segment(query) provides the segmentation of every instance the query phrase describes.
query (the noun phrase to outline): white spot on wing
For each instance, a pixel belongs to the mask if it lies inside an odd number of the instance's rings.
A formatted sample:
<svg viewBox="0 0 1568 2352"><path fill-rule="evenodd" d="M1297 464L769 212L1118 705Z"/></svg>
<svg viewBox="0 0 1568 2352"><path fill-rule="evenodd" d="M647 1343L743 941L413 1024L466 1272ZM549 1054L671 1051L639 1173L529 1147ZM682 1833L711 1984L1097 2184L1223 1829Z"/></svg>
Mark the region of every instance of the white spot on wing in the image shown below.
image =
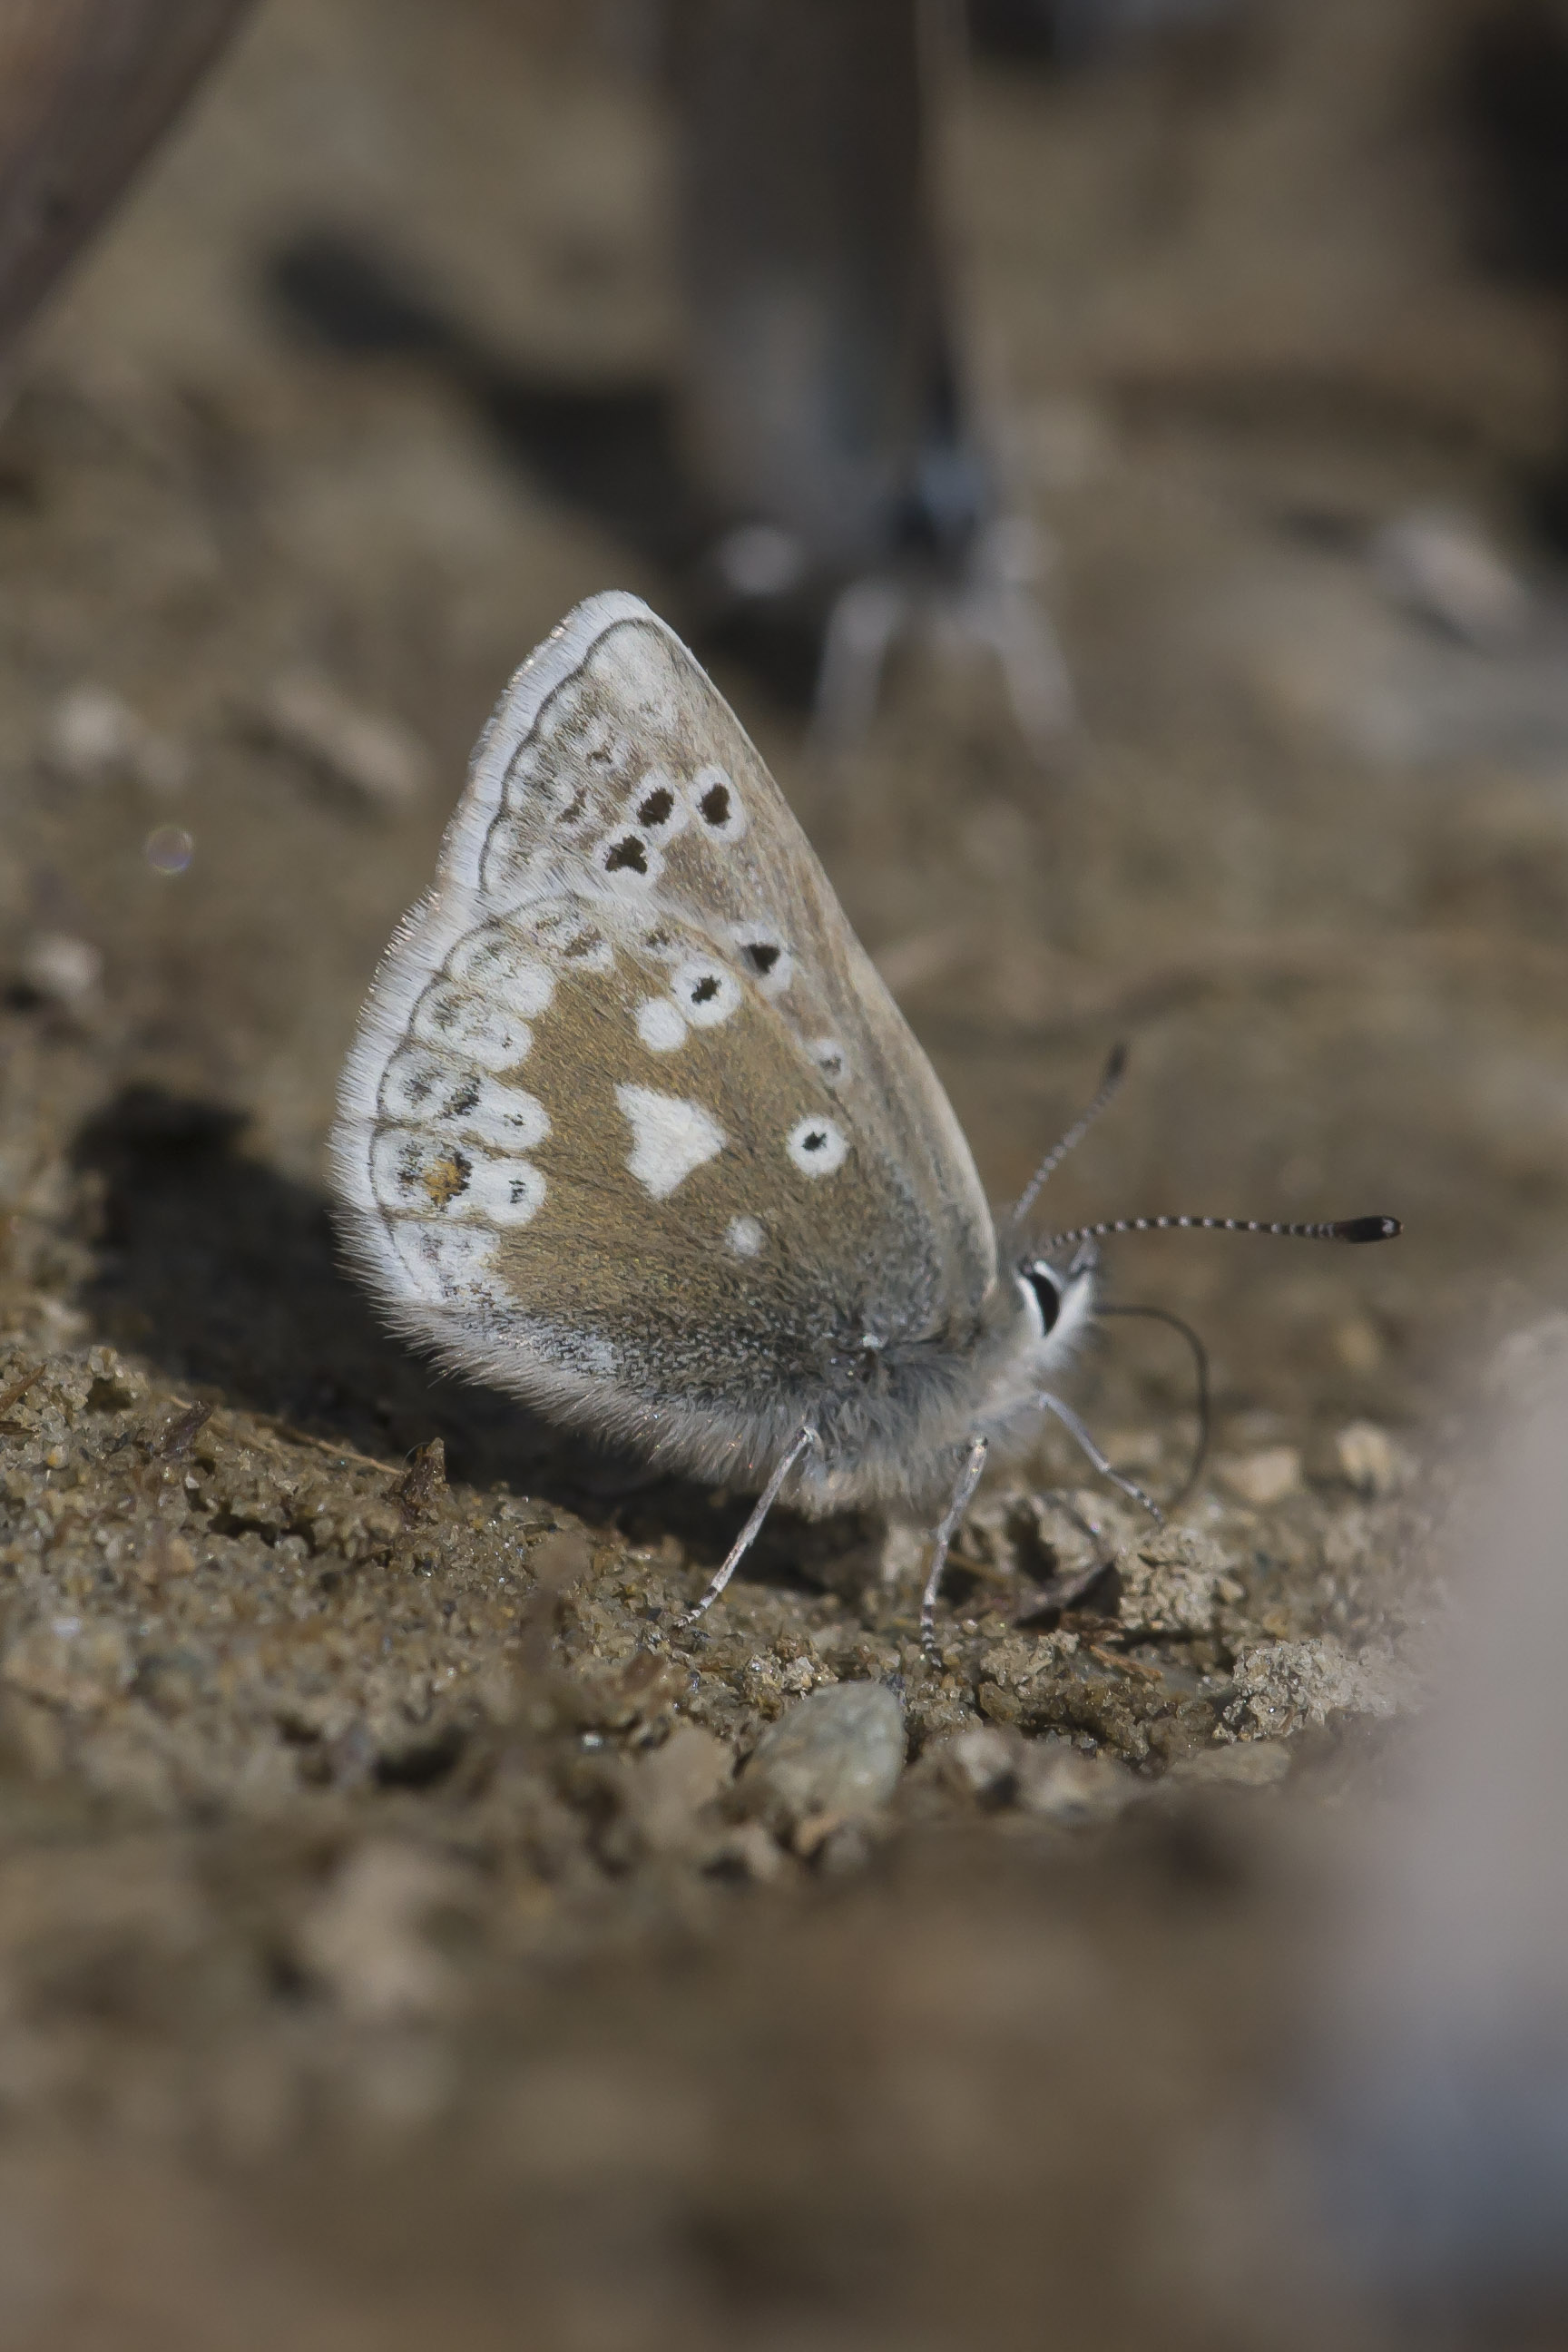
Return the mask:
<svg viewBox="0 0 1568 2352"><path fill-rule="evenodd" d="M385 1116L395 1118L430 1119L440 1116L443 1104L457 1084L459 1073L452 1061L424 1048L405 1046L395 1052L384 1071L380 1091L380 1108Z"/></svg>
<svg viewBox="0 0 1568 2352"><path fill-rule="evenodd" d="M544 961L531 953L523 940L507 926L492 925L473 932L458 943L447 958L447 970L452 979L502 1010L527 1017L537 1017L549 1007L555 989L555 976Z"/></svg>
<svg viewBox="0 0 1568 2352"><path fill-rule="evenodd" d="M633 1129L633 1147L626 1163L629 1171L654 1199L667 1198L697 1168L723 1150L728 1138L713 1118L697 1103L624 1084L616 1087L616 1099Z"/></svg>
<svg viewBox="0 0 1568 2352"><path fill-rule="evenodd" d="M652 1051L661 1053L674 1051L683 1044L688 1034L687 1023L678 1006L667 997L647 1000L638 1010L637 1024L640 1041Z"/></svg>
<svg viewBox="0 0 1568 2352"><path fill-rule="evenodd" d="M551 1132L551 1121L540 1099L521 1089L504 1086L492 1079L476 1075L458 1090L442 1122L463 1135L507 1151L525 1151L544 1139Z"/></svg>
<svg viewBox="0 0 1568 2352"><path fill-rule="evenodd" d="M471 1191L474 1215L500 1228L516 1228L530 1222L542 1204L547 1189L544 1175L531 1162L519 1158L476 1158Z"/></svg>
<svg viewBox="0 0 1568 2352"><path fill-rule="evenodd" d="M818 1117L806 1117L796 1123L786 1139L786 1150L793 1163L802 1173L814 1178L832 1173L844 1163L849 1149L847 1138L835 1121Z"/></svg>
<svg viewBox="0 0 1568 2352"><path fill-rule="evenodd" d="M480 1228L434 1228L413 1220L400 1220L393 1228L393 1241L414 1293L426 1299L490 1307L500 1303L493 1276L494 1235Z"/></svg>
<svg viewBox="0 0 1568 2352"><path fill-rule="evenodd" d="M668 727L677 715L671 687L669 657L661 645L646 627L616 629L595 651L593 666L596 672L607 672L614 681L618 699L636 711L647 725Z"/></svg>
<svg viewBox="0 0 1568 2352"><path fill-rule="evenodd" d="M487 1001L483 996L446 982L427 988L414 1013L413 1034L421 1041L495 1071L515 1066L528 1056L533 1037L529 1024L506 1007Z"/></svg>
<svg viewBox="0 0 1568 2352"><path fill-rule="evenodd" d="M732 1254L742 1258L752 1258L760 1253L764 1240L764 1231L758 1220L750 1216L738 1216L731 1222L726 1234L727 1245Z"/></svg>

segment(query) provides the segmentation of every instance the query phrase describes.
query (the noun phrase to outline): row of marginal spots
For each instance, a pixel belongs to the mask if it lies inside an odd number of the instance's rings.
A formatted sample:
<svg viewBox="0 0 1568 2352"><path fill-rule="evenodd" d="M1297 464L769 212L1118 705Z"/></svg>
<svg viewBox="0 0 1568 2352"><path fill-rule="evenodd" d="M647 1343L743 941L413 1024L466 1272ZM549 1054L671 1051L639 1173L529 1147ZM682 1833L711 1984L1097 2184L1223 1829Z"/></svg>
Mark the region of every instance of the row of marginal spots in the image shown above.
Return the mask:
<svg viewBox="0 0 1568 2352"><path fill-rule="evenodd" d="M525 1064L534 1047L533 1024L552 1005L561 967L608 955L608 943L563 899L543 905L531 938L504 922L485 922L458 940L416 1003L406 1038L388 1057L378 1091L378 1126L370 1147L371 1193L389 1223L393 1245L418 1296L487 1310L498 1305L492 1265L497 1235L531 1223L546 1199L546 1178L526 1155L550 1136L552 1123L539 1097L502 1078Z"/></svg>
<svg viewBox="0 0 1568 2352"><path fill-rule="evenodd" d="M378 1131L371 1147L372 1184L377 1202L391 1217L474 1223L502 1229L529 1223L543 1202L546 1190L544 1175L528 1160L496 1154L417 1129L388 1125Z"/></svg>
<svg viewBox="0 0 1568 2352"><path fill-rule="evenodd" d="M470 1139L499 1150L526 1151L543 1139L550 1130L550 1120L539 1098L521 1088L505 1085L488 1073L416 1046L403 1046L390 1059L382 1082L380 1109L384 1119L430 1128L454 1138Z"/></svg>
<svg viewBox="0 0 1568 2352"><path fill-rule="evenodd" d="M664 870L664 845L694 822L710 837L731 845L747 830L745 806L728 772L708 765L689 782L679 785L660 771L650 771L639 785L630 818L609 824L590 853L592 866L614 888L633 895L652 891Z"/></svg>

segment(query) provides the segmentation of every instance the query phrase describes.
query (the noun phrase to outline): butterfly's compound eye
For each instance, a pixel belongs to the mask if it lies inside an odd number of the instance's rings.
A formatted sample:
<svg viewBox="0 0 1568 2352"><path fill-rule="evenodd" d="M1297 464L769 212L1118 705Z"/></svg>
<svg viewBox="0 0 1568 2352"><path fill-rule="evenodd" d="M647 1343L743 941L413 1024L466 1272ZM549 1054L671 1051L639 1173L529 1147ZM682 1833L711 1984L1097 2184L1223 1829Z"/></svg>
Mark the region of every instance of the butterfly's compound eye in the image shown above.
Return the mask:
<svg viewBox="0 0 1568 2352"><path fill-rule="evenodd" d="M1019 1268L1020 1277L1034 1296L1038 1307L1045 1333L1050 1334L1059 1318L1065 1286L1062 1279L1049 1265L1042 1260L1024 1263Z"/></svg>

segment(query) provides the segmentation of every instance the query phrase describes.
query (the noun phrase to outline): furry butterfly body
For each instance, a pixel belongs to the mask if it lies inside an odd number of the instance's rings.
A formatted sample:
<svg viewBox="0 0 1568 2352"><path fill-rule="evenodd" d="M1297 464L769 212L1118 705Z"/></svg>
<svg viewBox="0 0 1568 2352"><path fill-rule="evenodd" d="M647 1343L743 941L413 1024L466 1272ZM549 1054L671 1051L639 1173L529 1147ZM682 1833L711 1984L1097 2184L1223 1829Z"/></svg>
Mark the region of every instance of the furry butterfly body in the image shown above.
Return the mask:
<svg viewBox="0 0 1568 2352"><path fill-rule="evenodd" d="M442 848L435 887L400 928L373 985L343 1078L331 1157L350 1252L402 1330L549 1413L710 1480L779 1491L812 1512L860 1503L920 1506L952 1489L960 1462L1036 1427L1042 1381L1068 1356L1092 1307L1088 1263L1060 1277L1007 1262L962 1131L929 1063L855 937L813 852L739 722L676 635L634 596L607 593L577 608L517 673L485 731Z"/></svg>

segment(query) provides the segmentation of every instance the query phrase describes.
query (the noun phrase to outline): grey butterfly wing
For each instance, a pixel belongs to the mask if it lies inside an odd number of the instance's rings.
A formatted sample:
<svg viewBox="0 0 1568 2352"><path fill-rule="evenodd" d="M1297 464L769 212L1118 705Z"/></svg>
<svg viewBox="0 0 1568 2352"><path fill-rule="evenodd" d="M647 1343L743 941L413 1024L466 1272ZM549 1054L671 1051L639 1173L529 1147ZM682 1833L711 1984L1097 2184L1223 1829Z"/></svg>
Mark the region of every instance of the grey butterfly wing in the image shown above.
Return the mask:
<svg viewBox="0 0 1568 2352"><path fill-rule="evenodd" d="M636 598L610 594L581 606L518 674L485 734L443 847L435 889L395 940L368 1002L344 1080L332 1151L353 1249L401 1325L534 1402L714 1476L764 1466L802 1424L851 1406L858 1448L875 1452L882 1360L928 1363L936 1390L959 1380L995 1279L995 1237L970 1154L934 1074L853 935L810 847L739 723L680 641Z"/></svg>

